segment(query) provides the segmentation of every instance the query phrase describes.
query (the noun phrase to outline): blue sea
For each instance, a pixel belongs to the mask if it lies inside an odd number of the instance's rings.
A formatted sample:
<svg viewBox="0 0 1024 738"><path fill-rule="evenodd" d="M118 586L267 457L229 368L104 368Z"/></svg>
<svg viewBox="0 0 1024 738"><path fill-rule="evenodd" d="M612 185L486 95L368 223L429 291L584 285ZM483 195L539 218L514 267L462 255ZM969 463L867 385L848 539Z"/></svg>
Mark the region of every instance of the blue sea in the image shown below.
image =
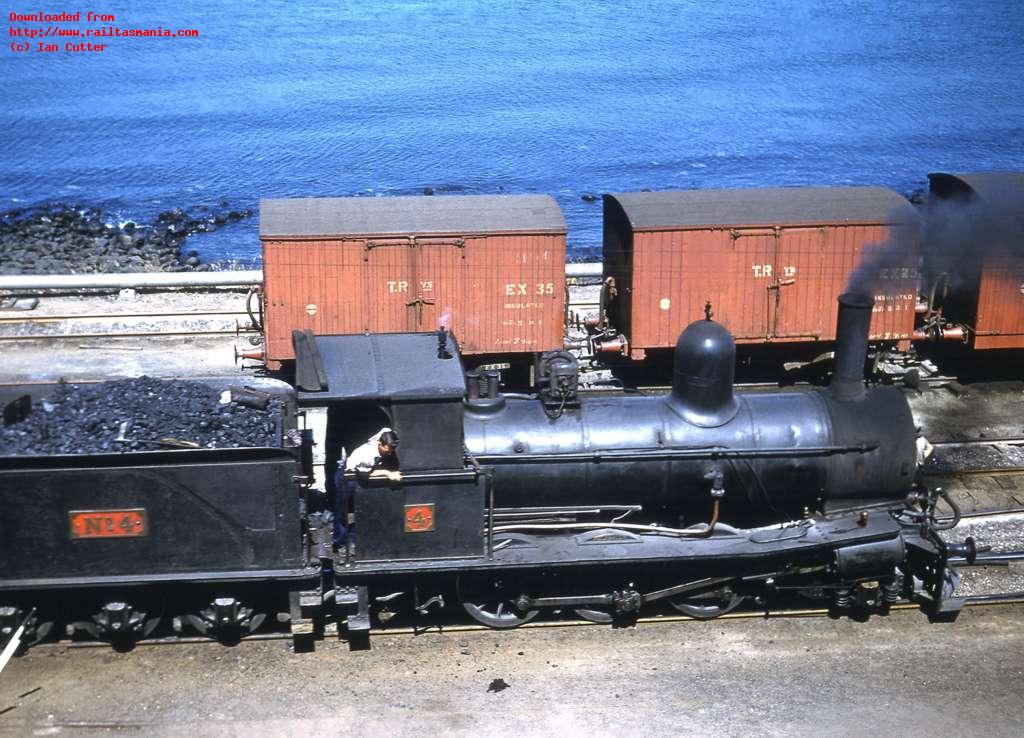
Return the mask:
<svg viewBox="0 0 1024 738"><path fill-rule="evenodd" d="M4 8L3 29L48 25L10 22L6 13L98 11L115 15L114 23L63 23L62 28L195 28L199 38L107 38L104 52L57 52L0 50L4 103L0 110L0 210L48 200L101 206L115 218L145 221L164 209L206 206L256 209L261 197L417 194L428 188L443 193L550 193L558 199L569 221L571 254L582 259L600 249L601 203L582 196L609 191L819 184L882 184L906 193L925 186L928 171L1024 170L1024 3L1001 0L896 0L889 2L586 2L575 0L536 2L333 2L300 0L247 2L105 2L100 6L15 1ZM256 217L188 240L206 258L254 259L259 253Z"/></svg>

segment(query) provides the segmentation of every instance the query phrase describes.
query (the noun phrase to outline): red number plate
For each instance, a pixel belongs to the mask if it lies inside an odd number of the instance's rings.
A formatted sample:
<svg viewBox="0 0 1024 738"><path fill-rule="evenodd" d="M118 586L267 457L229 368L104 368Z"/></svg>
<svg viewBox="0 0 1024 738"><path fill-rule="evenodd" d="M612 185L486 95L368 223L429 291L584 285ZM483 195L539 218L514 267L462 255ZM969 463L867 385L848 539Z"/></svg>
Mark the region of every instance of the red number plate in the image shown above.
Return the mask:
<svg viewBox="0 0 1024 738"><path fill-rule="evenodd" d="M69 511L70 527L70 536L74 539L114 538L137 537L149 534L145 509L130 509L128 510L107 510Z"/></svg>
<svg viewBox="0 0 1024 738"><path fill-rule="evenodd" d="M405 525L404 529L406 533L425 532L435 531L435 516L434 503L429 504L405 505Z"/></svg>

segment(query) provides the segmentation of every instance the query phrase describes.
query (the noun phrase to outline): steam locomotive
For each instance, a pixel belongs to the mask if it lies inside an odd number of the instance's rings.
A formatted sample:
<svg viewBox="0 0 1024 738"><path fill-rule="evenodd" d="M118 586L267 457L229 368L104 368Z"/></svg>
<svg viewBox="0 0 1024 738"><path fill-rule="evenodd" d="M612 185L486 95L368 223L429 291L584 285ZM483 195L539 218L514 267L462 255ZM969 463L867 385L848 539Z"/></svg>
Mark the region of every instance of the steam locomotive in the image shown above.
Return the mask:
<svg viewBox="0 0 1024 738"><path fill-rule="evenodd" d="M329 336L295 332L296 387L282 387L282 448L180 449L129 454L0 458L0 626L37 641L62 622L68 632L128 644L164 625L230 640L256 630L279 603L299 646L310 647L333 618L354 646L366 645L373 616L382 622L398 611L427 613L456 601L474 620L494 628L518 627L547 610L573 611L590 620L629 624L649 603L665 603L694 618L714 618L753 598L766 606L793 593L826 599L838 612L878 611L904 598L917 603L931 620L953 620L961 607L950 556L973 557L973 541L948 546L936 533L951 523L935 516L940 491L927 489L917 473L916 434L908 404L897 387L865 387L863 376L873 299L852 293L840 297L836 370L829 388L743 394L734 392L735 342L709 312L684 330L676 344L673 386L666 395L579 396L572 356L553 353L543 362L538 395L504 395L490 372L465 374L457 342L450 332ZM329 507L313 487L312 430L303 427L306 410L326 408L325 458L332 460L385 424L399 433L401 481L356 479L353 544L332 550Z"/></svg>

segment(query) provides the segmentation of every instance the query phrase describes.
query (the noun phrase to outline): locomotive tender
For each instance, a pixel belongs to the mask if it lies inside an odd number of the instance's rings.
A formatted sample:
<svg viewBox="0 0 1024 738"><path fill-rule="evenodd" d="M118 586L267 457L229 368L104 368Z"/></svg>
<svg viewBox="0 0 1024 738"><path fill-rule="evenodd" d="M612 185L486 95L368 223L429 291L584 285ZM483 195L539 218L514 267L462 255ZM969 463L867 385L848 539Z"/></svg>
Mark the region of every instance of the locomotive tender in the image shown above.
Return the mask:
<svg viewBox="0 0 1024 738"><path fill-rule="evenodd" d="M870 296L840 297L838 366L830 388L739 395L733 389L734 340L710 315L689 325L676 344L673 390L662 396L578 397L568 362L550 362L546 388L536 397L501 395L494 375L465 376L457 343L451 333L324 336L295 333L297 406L327 408L327 459L385 421L400 434L401 482L360 481L354 499L355 546L337 553L330 548L330 520L312 494L311 434L294 427L299 411L289 414L292 445L277 449L186 450L120 456L0 458L4 538L0 545L0 614L10 622L28 622L33 639L61 620L98 637L121 642L152 633L161 614L182 628L228 639L256 629L266 614L267 593L288 597L292 634L306 646L319 635L325 617L337 617L354 645L366 640L374 613L383 622L399 608L422 613L456 599L475 620L497 629L518 626L546 610L575 610L582 618L629 623L647 603L666 602L697 619L721 615L750 597L767 606L791 592L826 599L839 611L879 611L904 597L918 603L932 620L954 619L961 606L948 556L970 554L974 543L949 547L937 536L936 492L922 487L916 475L915 430L906 400L895 387L866 388L862 379L872 305ZM73 537L66 526L83 507L112 517L134 512L146 521L145 535Z"/></svg>

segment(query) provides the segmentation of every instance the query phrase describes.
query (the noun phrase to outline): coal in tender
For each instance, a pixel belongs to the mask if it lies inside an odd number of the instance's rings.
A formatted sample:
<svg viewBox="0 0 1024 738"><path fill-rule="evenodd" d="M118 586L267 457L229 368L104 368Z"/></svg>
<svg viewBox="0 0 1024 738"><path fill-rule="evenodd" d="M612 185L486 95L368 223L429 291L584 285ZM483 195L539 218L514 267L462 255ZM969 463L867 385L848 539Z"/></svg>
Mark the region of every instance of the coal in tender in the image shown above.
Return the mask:
<svg viewBox="0 0 1024 738"><path fill-rule="evenodd" d="M279 398L271 397L262 409L233 401L222 402L222 392L202 383L179 380L164 380L144 377L91 384L62 384L47 398L34 400L30 412L20 421L0 427L0 456L112 453L186 448L277 447L281 445L282 404Z"/></svg>

